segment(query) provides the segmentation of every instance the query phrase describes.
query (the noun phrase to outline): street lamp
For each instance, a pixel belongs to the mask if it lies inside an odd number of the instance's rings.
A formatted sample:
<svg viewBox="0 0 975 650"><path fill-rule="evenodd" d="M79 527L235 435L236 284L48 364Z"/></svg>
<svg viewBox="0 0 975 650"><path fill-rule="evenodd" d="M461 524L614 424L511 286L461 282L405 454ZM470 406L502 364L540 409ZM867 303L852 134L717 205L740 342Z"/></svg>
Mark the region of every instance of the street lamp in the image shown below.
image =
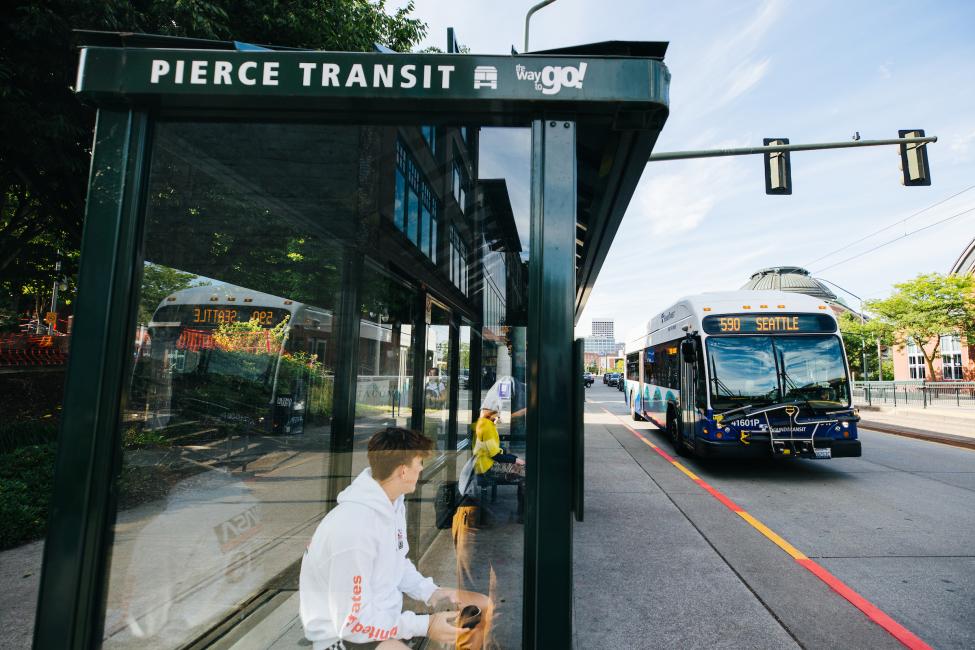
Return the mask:
<svg viewBox="0 0 975 650"><path fill-rule="evenodd" d="M865 319L863 311L864 307L864 302L862 298L850 291L840 286L835 283L824 278L813 278L819 281L825 282L837 288L855 298L860 302L859 316L861 321L861 325L865 324ZM861 332L861 341L862 359L864 380L868 381L865 342ZM877 339L878 357L878 381L882 381L882 364L879 338Z"/></svg>
<svg viewBox="0 0 975 650"><path fill-rule="evenodd" d="M546 6L556 1L554 0L544 0L530 8L526 16L525 21L524 48L523 53L527 53L529 48L529 32L530 20L533 14Z"/></svg>

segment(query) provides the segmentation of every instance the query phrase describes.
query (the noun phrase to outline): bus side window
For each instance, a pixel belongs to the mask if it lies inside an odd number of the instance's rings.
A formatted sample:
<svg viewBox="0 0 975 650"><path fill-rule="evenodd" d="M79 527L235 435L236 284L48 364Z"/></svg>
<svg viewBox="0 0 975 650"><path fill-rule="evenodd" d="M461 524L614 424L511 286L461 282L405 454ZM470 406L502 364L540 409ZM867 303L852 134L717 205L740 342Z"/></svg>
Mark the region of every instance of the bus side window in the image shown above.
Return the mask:
<svg viewBox="0 0 975 650"><path fill-rule="evenodd" d="M639 381L639 353L632 353L626 357L626 379L632 381Z"/></svg>
<svg viewBox="0 0 975 650"><path fill-rule="evenodd" d="M668 347L673 348L673 345L662 344L654 349L655 365L655 373L656 383L664 387L674 389L678 388L677 377L678 367L676 361L676 352L672 355L668 353Z"/></svg>
<svg viewBox="0 0 975 650"><path fill-rule="evenodd" d="M651 347L644 350L644 367L643 371L644 375L644 381L647 383L654 383L654 351Z"/></svg>

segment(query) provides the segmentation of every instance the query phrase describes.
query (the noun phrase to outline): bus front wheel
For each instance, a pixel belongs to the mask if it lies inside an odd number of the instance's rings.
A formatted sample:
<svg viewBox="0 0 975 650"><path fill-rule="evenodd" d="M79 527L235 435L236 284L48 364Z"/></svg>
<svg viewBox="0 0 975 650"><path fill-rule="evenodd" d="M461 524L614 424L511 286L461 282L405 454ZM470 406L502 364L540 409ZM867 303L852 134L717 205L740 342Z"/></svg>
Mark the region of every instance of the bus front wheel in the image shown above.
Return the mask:
<svg viewBox="0 0 975 650"><path fill-rule="evenodd" d="M676 454L683 457L688 455L682 440L680 439L678 425L675 417L672 416L668 417L667 431L674 450Z"/></svg>

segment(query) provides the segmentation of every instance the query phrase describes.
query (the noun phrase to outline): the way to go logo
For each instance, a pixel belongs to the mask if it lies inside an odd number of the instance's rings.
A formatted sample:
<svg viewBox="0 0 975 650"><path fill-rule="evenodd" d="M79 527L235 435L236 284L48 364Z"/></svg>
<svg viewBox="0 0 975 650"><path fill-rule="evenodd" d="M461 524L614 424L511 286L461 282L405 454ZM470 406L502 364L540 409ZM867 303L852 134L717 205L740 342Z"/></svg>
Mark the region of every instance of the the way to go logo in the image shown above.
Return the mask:
<svg viewBox="0 0 975 650"><path fill-rule="evenodd" d="M582 89L587 67L587 62L581 62L578 67L572 66L546 66L540 70L529 70L523 65L517 65L515 69L517 79L532 82L536 90L540 90L543 94L550 95L559 93L564 87Z"/></svg>

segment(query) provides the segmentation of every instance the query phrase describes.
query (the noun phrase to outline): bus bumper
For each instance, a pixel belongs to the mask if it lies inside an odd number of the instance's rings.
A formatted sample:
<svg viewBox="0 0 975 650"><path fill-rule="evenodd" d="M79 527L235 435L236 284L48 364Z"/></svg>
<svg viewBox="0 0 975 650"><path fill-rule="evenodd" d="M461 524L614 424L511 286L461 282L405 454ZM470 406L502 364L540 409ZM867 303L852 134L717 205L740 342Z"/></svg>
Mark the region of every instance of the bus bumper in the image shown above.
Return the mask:
<svg viewBox="0 0 975 650"><path fill-rule="evenodd" d="M723 441L718 440L696 439L695 444L695 450L698 456L702 457L727 458L757 458L768 457L772 455L769 440L766 435L763 439L757 436L752 436L750 443L746 445L737 440ZM816 448L831 448L831 457L860 457L862 453L860 439L837 439L821 438L816 440Z"/></svg>

